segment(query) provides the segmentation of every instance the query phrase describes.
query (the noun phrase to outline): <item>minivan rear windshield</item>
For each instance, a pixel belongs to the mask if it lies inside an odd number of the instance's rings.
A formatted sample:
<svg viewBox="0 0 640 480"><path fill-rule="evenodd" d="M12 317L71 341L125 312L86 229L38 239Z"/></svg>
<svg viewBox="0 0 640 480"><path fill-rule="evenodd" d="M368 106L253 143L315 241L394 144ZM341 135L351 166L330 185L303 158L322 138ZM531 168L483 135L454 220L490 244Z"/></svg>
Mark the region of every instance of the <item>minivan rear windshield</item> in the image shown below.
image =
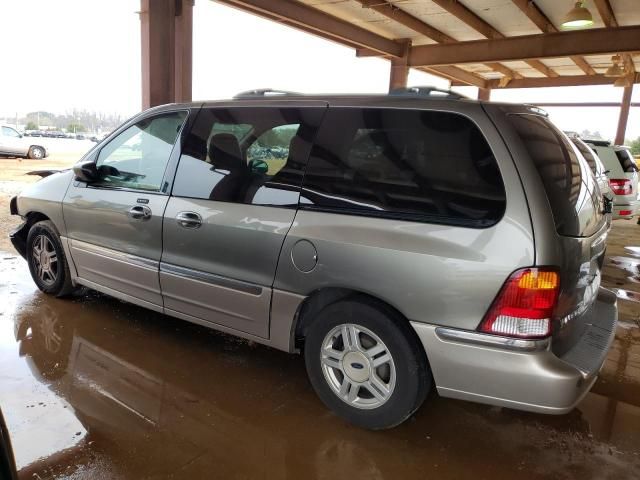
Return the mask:
<svg viewBox="0 0 640 480"><path fill-rule="evenodd" d="M588 170L588 165L581 161L566 137L545 117L531 114L510 114L509 118L536 168L540 176L553 213L557 232L562 235L573 236L588 236L597 228L600 222L597 204L599 194L593 176Z"/></svg>

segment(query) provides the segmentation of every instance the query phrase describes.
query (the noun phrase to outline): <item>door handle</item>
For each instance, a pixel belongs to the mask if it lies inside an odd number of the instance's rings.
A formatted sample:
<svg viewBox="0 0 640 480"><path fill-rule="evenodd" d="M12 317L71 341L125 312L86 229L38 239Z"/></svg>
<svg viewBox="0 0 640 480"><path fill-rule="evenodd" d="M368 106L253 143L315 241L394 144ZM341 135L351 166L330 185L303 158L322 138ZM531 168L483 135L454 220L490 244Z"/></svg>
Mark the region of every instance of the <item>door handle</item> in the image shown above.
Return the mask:
<svg viewBox="0 0 640 480"><path fill-rule="evenodd" d="M129 209L128 214L129 217L134 220L138 220L145 221L150 219L152 215L151 209L147 206L134 206Z"/></svg>
<svg viewBox="0 0 640 480"><path fill-rule="evenodd" d="M202 223L202 217L198 213L192 212L181 212L176 215L176 220L178 224L184 228L195 229L201 227Z"/></svg>

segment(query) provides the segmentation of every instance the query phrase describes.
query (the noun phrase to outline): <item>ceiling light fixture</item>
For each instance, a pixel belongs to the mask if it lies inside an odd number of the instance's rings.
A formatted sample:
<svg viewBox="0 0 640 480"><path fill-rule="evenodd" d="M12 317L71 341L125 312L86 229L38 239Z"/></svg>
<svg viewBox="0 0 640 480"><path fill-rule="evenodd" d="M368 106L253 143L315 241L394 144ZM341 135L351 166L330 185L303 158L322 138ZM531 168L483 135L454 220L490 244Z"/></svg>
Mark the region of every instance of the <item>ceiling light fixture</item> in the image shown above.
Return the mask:
<svg viewBox="0 0 640 480"><path fill-rule="evenodd" d="M577 1L574 6L566 15L562 24L562 28L582 28L592 26L594 22L590 11L585 7L583 1Z"/></svg>

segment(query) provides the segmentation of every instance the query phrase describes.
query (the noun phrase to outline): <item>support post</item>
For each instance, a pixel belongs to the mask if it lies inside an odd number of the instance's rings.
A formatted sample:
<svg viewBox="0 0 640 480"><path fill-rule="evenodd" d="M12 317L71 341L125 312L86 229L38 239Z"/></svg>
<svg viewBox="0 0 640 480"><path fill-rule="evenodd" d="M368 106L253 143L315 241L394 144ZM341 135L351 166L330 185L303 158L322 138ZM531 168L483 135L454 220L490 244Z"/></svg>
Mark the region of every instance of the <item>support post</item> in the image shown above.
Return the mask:
<svg viewBox="0 0 640 480"><path fill-rule="evenodd" d="M632 93L633 89L633 84L624 87L619 118L615 140L615 144L620 145L624 143L627 125L631 102Z"/></svg>
<svg viewBox="0 0 640 480"><path fill-rule="evenodd" d="M491 88L479 88L478 91L477 99L481 101L490 101L491 92Z"/></svg>
<svg viewBox="0 0 640 480"><path fill-rule="evenodd" d="M141 25L142 96L142 109L154 106L179 101L191 101L192 53L192 16L193 0L141 0L141 9L140 13Z"/></svg>
<svg viewBox="0 0 640 480"><path fill-rule="evenodd" d="M403 55L400 57L391 57L389 86L389 91L397 89L406 88L407 86L409 70L408 61L411 44L410 40L404 40L404 44Z"/></svg>
<svg viewBox="0 0 640 480"><path fill-rule="evenodd" d="M192 63L193 41L193 12L194 0L176 0L175 29L175 70L174 74L175 88L175 96L174 101L179 102L188 102L192 100Z"/></svg>

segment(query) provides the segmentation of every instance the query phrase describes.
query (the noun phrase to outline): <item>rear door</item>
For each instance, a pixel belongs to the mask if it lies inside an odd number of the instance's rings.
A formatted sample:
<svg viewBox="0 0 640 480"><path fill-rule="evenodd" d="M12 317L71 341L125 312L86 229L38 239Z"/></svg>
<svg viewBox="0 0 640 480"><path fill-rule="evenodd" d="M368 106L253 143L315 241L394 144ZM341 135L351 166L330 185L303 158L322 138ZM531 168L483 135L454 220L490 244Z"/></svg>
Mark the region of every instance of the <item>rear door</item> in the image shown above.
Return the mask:
<svg viewBox="0 0 640 480"><path fill-rule="evenodd" d="M294 107L246 106L203 107L186 141L176 174L171 198L166 209L163 233L163 249L160 276L165 309L169 313L197 322L205 322L267 338L268 334L271 293L277 263L283 241L294 220L305 163L317 129L327 106L320 101L302 105Z"/></svg>
<svg viewBox="0 0 640 480"><path fill-rule="evenodd" d="M162 218L169 197L164 178L177 139L188 114L187 109L154 114L138 121L124 130L103 146L96 156L96 163L100 176L98 180L88 184L76 180L70 186L63 202L63 211L71 254L81 283L156 309L162 308L158 271L162 247Z"/></svg>

